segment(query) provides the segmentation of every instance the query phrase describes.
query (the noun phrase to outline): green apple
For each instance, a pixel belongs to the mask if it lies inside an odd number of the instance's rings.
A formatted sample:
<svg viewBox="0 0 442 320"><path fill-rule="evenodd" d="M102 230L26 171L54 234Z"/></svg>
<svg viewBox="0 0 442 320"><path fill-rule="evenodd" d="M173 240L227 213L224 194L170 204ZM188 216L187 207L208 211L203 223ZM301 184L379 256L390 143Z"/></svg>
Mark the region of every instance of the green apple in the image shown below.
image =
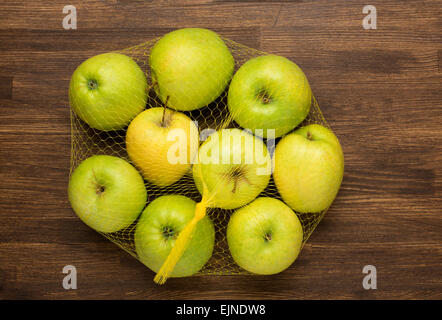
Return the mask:
<svg viewBox="0 0 442 320"><path fill-rule="evenodd" d="M136 252L140 261L153 271L158 272L167 258L175 243L176 239L185 226L194 217L196 204L193 200L181 195L166 195L158 198L151 202L143 212L141 217L136 227L135 236L135 242ZM183 277L192 275L199 271L207 262L211 257L214 245L215 237L214 226L209 218L206 216L198 222L198 223L188 246L174 268L171 277Z"/></svg>
<svg viewBox="0 0 442 320"><path fill-rule="evenodd" d="M268 275L278 273L286 269L295 261L301 249L303 238L303 231L301 223L295 213L285 204L281 201L273 198L265 197L257 198L257 199L248 205L239 209L231 216L227 229L227 238L229 249L234 260L239 266L252 273Z"/></svg>
<svg viewBox="0 0 442 320"><path fill-rule="evenodd" d="M242 127L255 131L255 129L263 129L262 137L267 137L267 130L271 129L275 130L275 136L279 137L292 130L305 119L309 112L312 97L312 93L306 76L297 65L284 57L273 55L267 55L254 58L246 62L234 75L229 88L228 97L228 108L234 120ZM262 135L256 131L255 134Z"/></svg>
<svg viewBox="0 0 442 320"><path fill-rule="evenodd" d="M76 114L91 127L97 129L106 131L122 129L139 113L145 108L147 95L147 81L145 75L136 62L126 55L115 53L105 53L90 58L82 63L74 72L70 81L69 94L71 106Z"/></svg>
<svg viewBox="0 0 442 320"><path fill-rule="evenodd" d="M224 90L231 78L234 68L234 60L228 48L221 38L214 32L210 30L197 28L186 28L173 31L162 37L155 45L152 50L149 61L151 70L152 80L157 94L164 103L171 108L182 111L188 111L197 109L207 105L218 97Z"/></svg>
<svg viewBox="0 0 442 320"><path fill-rule="evenodd" d="M284 200L290 207L296 211L304 213L313 212L320 212L328 208L332 203L337 194L343 178L344 166L344 156L339 141L332 131L318 124L313 124L301 128L282 138L276 147L274 158L274 180L278 190Z"/></svg>
<svg viewBox="0 0 442 320"><path fill-rule="evenodd" d="M157 107L148 109L139 114L130 124L127 130L126 137L126 147L129 157L135 165L141 172L145 179L158 186L163 187L170 185L179 180L185 173L189 171L191 164L198 151L199 137L197 128L193 121L182 113L162 107Z"/></svg>
<svg viewBox="0 0 442 320"><path fill-rule="evenodd" d="M227 209L233 209L249 203L259 195L267 186L270 178L271 170L271 161L269 153L263 141L247 132L236 128L234 129L223 129L212 134L202 145L198 153L198 161L193 167L193 175L195 183L200 193L203 193L203 183L205 183L210 200L209 206Z"/></svg>
<svg viewBox="0 0 442 320"><path fill-rule="evenodd" d="M75 169L70 178L68 190L69 200L73 209L82 221L92 228L100 232L108 233L115 232L131 225L136 219L144 207L147 199L147 194L143 179L136 169L126 161L118 157L103 155L97 155L86 159Z"/></svg>

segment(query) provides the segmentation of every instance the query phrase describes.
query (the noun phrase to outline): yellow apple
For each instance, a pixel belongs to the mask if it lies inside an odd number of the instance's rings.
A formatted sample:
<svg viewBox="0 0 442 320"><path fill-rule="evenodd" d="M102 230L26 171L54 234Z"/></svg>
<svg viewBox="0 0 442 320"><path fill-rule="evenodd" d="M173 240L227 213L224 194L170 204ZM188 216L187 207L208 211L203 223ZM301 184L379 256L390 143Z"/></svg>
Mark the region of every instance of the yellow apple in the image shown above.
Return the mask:
<svg viewBox="0 0 442 320"><path fill-rule="evenodd" d="M144 178L155 185L162 187L168 186L179 180L189 169L198 149L198 129L192 120L182 113L161 107L157 107L148 109L139 114L130 124L127 130L126 137L126 148L129 156L133 163L141 172Z"/></svg>

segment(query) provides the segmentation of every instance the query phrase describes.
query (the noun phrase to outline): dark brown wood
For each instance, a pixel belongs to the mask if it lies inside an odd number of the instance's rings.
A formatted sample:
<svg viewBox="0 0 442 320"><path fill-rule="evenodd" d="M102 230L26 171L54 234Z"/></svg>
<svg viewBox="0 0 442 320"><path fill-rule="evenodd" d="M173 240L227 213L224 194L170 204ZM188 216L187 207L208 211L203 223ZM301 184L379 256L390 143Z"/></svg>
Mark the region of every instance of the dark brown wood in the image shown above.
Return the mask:
<svg viewBox="0 0 442 320"><path fill-rule="evenodd" d="M442 38L441 1L406 1L390 0L377 2L378 30L363 30L362 25L364 1L150 1L125 1L76 1L78 30L63 30L62 25L64 1L3 1L0 9L0 299L51 299L108 298L119 299L203 299L211 298L286 299L310 298L377 299L442 299ZM160 288L153 283L153 273L126 253L84 225L71 210L66 194L70 161L70 128L67 90L70 77L76 66L88 57L103 52L125 48L159 36L172 29L189 26L210 28L240 43L272 53L287 56L300 65L307 75L322 111L343 145L346 163L344 180L338 197L292 267L276 276L203 276L170 280ZM78 269L78 290L65 291L62 286L62 268L70 263ZM375 264L378 272L378 290L364 290L362 267Z"/></svg>
<svg viewBox="0 0 442 320"><path fill-rule="evenodd" d="M0 99L11 99L12 95L12 84L13 78L11 77L0 77Z"/></svg>

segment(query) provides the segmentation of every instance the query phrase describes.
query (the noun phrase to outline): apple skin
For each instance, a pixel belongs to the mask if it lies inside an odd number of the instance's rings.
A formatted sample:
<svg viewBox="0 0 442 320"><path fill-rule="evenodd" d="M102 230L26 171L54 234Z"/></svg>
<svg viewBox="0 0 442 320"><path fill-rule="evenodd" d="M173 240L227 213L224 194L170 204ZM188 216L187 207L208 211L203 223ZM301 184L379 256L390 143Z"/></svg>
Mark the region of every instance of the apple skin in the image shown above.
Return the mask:
<svg viewBox="0 0 442 320"><path fill-rule="evenodd" d="M294 63L284 57L273 55L267 55L254 58L246 62L234 75L229 88L228 97L228 108L234 120L242 127L255 131L255 129L264 129L263 137L267 137L267 129L275 129L275 137L279 137L293 129L306 118L310 110L312 94L307 78L301 69Z"/></svg>
<svg viewBox="0 0 442 320"><path fill-rule="evenodd" d="M131 160L141 172L145 179L158 186L163 187L173 184L181 178L185 173L189 171L192 161L196 155L198 150L199 139L198 130L193 121L182 113L167 108L164 114L164 108L160 107L148 109L139 114L130 124L127 130L126 137L126 149ZM181 161L177 157L182 157Z"/></svg>
<svg viewBox="0 0 442 320"><path fill-rule="evenodd" d="M149 61L155 90L160 99L169 107L181 111L188 111L197 109L207 105L218 97L224 90L231 78L234 68L234 60L229 50L222 39L212 30L197 28L185 28L173 31L162 37L155 45L152 50Z"/></svg>
<svg viewBox="0 0 442 320"><path fill-rule="evenodd" d="M143 179L136 169L126 161L120 158L106 155L97 155L86 159L75 169L70 178L68 189L69 200L73 209L80 219L90 227L100 232L109 233L115 232L129 226L134 222L145 206L147 198L147 194Z"/></svg>
<svg viewBox="0 0 442 320"><path fill-rule="evenodd" d="M239 209L231 216L227 229L227 240L231 254L235 262L241 267L250 272L258 274L267 275L278 273L286 269L295 261L302 247L303 233L302 225L294 212L285 204L281 201L277 199L266 197L259 197L251 203Z"/></svg>
<svg viewBox="0 0 442 320"><path fill-rule="evenodd" d="M91 127L97 129L105 131L118 130L123 128L139 113L145 108L146 102L147 81L145 75L136 62L126 55L115 53L105 53L90 58L83 62L73 73L70 83L69 92L70 104L76 114Z"/></svg>
<svg viewBox="0 0 442 320"><path fill-rule="evenodd" d="M318 124L313 124L301 128L282 138L276 147L274 158L274 171L273 175L276 186L284 201L294 210L302 213L315 212L320 212L326 209L331 205L337 194L343 178L344 166L344 156L339 141L332 131Z"/></svg>
<svg viewBox="0 0 442 320"><path fill-rule="evenodd" d="M198 154L198 162L193 167L193 175L195 183L200 193L203 194L203 179L211 198L209 207L217 207L225 209L232 209L237 208L250 202L258 196L267 186L270 178L271 170L271 161L269 153L263 141L247 132L236 128L234 129L223 129L212 134L200 147ZM226 162L221 158L225 156ZM230 145L225 141L231 141Z"/></svg>
<svg viewBox="0 0 442 320"><path fill-rule="evenodd" d="M153 271L158 272L169 254L175 243L176 238L190 220L194 217L196 204L193 200L181 195L166 195L158 198L151 202L143 212L135 230L135 245L137 254L141 262ZM215 238L215 233L213 224L209 218L206 216L198 222L192 238L187 248L173 270L171 277L181 277L190 276L196 273L205 265L212 255ZM165 232L168 227L171 232L171 236L166 236Z"/></svg>

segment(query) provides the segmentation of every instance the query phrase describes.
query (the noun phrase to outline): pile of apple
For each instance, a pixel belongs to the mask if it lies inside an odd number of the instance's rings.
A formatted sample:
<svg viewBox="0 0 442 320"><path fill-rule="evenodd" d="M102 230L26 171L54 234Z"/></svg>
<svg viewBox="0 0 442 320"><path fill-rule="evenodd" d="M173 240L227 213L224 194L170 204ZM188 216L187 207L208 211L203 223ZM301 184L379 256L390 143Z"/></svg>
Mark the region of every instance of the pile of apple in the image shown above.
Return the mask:
<svg viewBox="0 0 442 320"><path fill-rule="evenodd" d="M183 177L190 175L209 208L229 209L230 216L226 232L228 247L233 260L242 268L255 274L274 274L288 268L298 256L304 239L303 228L297 214L316 214L328 209L336 196L343 178L344 158L338 139L328 128L315 123L298 128L308 115L313 97L307 78L296 64L281 56L263 55L248 60L235 73L235 61L224 41L215 33L207 29L187 28L170 32L156 42L149 55L151 84L137 63L128 56L118 53L101 54L84 61L72 75L69 91L71 107L78 117L94 130L125 133L127 159L102 154L90 157L81 162L71 174L68 191L70 203L74 211L88 226L102 233L112 234L135 226L134 241L137 257L154 272L158 272L170 253L179 234L194 217L197 203L186 196L186 189L178 187ZM189 276L198 272L212 256L215 243L215 227L209 216L205 215L198 223L185 250L170 275L174 277ZM192 118L193 110L211 107L224 91L227 95L227 109L219 115L221 124L205 139L201 138L201 130ZM165 192L148 203L149 185L154 185ZM163 106L155 107L148 103L148 95L151 88ZM276 141L276 148L267 148L267 141ZM275 187L269 191L269 182Z"/></svg>

